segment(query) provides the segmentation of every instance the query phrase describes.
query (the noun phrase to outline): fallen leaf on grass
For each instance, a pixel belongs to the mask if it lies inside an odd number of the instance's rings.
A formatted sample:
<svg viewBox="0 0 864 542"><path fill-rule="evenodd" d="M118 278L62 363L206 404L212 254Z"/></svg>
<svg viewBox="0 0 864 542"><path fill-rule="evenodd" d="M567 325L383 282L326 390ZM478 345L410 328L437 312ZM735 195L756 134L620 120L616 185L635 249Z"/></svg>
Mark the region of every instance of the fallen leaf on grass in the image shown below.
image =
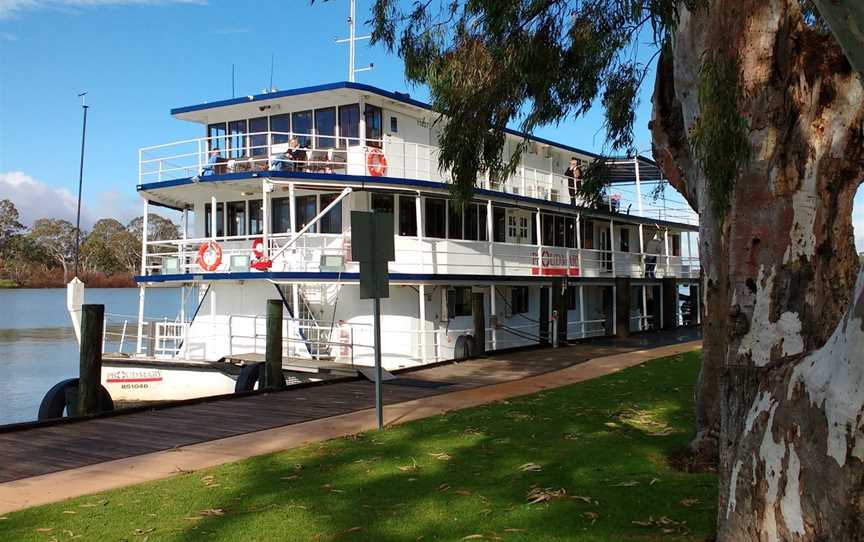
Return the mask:
<svg viewBox="0 0 864 542"><path fill-rule="evenodd" d="M652 478L652 479L649 484L651 486L652 486L656 483L661 481L660 479L656 478Z"/></svg>
<svg viewBox="0 0 864 542"><path fill-rule="evenodd" d="M505 527L504 532L509 533L526 532L527 531L526 529L516 528L506 528Z"/></svg>
<svg viewBox="0 0 864 542"><path fill-rule="evenodd" d="M639 482L634 480L628 480L630 481L625 481L609 485L611 486L609 487L633 487L639 485Z"/></svg>
<svg viewBox="0 0 864 542"><path fill-rule="evenodd" d="M293 475L286 476L279 478L282 480L287 481L294 480L299 478L299 475L295 474Z"/></svg>
<svg viewBox="0 0 864 542"><path fill-rule="evenodd" d="M516 469L523 472L537 472L542 471L542 466L535 463L526 463L520 466Z"/></svg>
<svg viewBox="0 0 864 542"><path fill-rule="evenodd" d="M686 507L690 507L699 503L700 503L700 499L699 499L695 497L686 497L680 501L680 504Z"/></svg>
<svg viewBox="0 0 864 542"><path fill-rule="evenodd" d="M0 516L0 521L4 520L8 520L9 518L5 516L1 517Z"/></svg>
<svg viewBox="0 0 864 542"><path fill-rule="evenodd" d="M213 508L209 509L206 509L199 512L204 516L216 517L220 517L225 514L225 510L220 508Z"/></svg>
<svg viewBox="0 0 864 542"><path fill-rule="evenodd" d="M197 521L203 519L203 517L201 516L188 516L183 518L183 519L189 521Z"/></svg>
<svg viewBox="0 0 864 542"><path fill-rule="evenodd" d="M35 531L36 532L44 533L45 532L50 532L54 529L52 528L36 528Z"/></svg>
<svg viewBox="0 0 864 542"><path fill-rule="evenodd" d="M151 527L152 528L144 529L138 528L133 531L133 534L141 536L152 532L156 529Z"/></svg>
<svg viewBox="0 0 864 542"><path fill-rule="evenodd" d="M529 504L535 504L557 500L567 499L568 497L566 490L564 488L554 489L550 487L546 488L541 488L534 485L528 492L526 496Z"/></svg>
<svg viewBox="0 0 864 542"><path fill-rule="evenodd" d="M462 496L471 496L472 494L472 492L467 490L459 490L455 491L456 494Z"/></svg>
<svg viewBox="0 0 864 542"><path fill-rule="evenodd" d="M438 486L438 491L442 492L446 492L450 487L450 485L445 483L442 483L442 484Z"/></svg>
<svg viewBox="0 0 864 542"><path fill-rule="evenodd" d="M485 538L484 535L480 534L471 534L460 539L463 540L476 540Z"/></svg>
<svg viewBox="0 0 864 542"><path fill-rule="evenodd" d="M419 466L414 458L412 458L412 465L400 466L397 468L402 472L415 472L419 471L420 467Z"/></svg>
<svg viewBox="0 0 864 542"><path fill-rule="evenodd" d="M435 453L431 453L427 454L438 460L444 461L448 461L452 458L451 457L448 453L444 452L439 452Z"/></svg>
<svg viewBox="0 0 864 542"><path fill-rule="evenodd" d="M63 510L62 513L65 514L77 514L77 512L72 510Z"/></svg>
<svg viewBox="0 0 864 542"><path fill-rule="evenodd" d="M583 516L591 520L591 524L593 525L595 523L599 516L600 515L594 512L583 512Z"/></svg>

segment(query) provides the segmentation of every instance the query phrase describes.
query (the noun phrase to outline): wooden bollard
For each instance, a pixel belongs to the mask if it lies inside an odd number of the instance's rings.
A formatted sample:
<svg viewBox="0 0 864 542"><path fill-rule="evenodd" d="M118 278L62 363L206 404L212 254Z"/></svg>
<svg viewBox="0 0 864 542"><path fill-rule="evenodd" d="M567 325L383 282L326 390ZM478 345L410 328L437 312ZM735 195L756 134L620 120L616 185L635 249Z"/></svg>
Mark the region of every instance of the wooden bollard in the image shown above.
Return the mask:
<svg viewBox="0 0 864 542"><path fill-rule="evenodd" d="M79 380L77 406L77 415L87 415L97 413L99 409L99 403L101 384L103 324L104 320L104 305L98 304L83 304L81 312L81 334L79 368Z"/></svg>
<svg viewBox="0 0 864 542"><path fill-rule="evenodd" d="M471 356L484 356L486 351L485 347L486 335L484 297L482 292L474 292L471 294L474 337L474 348Z"/></svg>
<svg viewBox="0 0 864 542"><path fill-rule="evenodd" d="M283 337L282 333L283 317L283 306L281 300L270 299L267 305L266 336L265 365L261 380L260 389L282 389L286 386L282 371L282 349Z"/></svg>

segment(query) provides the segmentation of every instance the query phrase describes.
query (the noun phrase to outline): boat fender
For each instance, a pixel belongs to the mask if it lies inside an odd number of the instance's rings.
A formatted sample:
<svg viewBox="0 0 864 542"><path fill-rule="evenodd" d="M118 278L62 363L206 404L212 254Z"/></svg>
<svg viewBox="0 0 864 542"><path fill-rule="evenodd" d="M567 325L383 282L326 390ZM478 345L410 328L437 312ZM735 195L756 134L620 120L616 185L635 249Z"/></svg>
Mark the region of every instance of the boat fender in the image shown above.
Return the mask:
<svg viewBox="0 0 864 542"><path fill-rule="evenodd" d="M367 151L367 168L370 175L378 177L384 176L388 164L385 156L382 150L376 147L370 147Z"/></svg>
<svg viewBox="0 0 864 542"><path fill-rule="evenodd" d="M77 403L79 380L78 378L72 378L60 382L51 388L43 398L39 408L37 419L39 421L58 418L62 418L67 409L72 410ZM114 404L110 394L105 387L100 385L99 404L100 413L114 410Z"/></svg>
<svg viewBox="0 0 864 542"><path fill-rule="evenodd" d="M473 347L474 339L469 335L461 335L457 337L454 346L454 353L453 360L458 361L468 359L471 355L474 349Z"/></svg>
<svg viewBox="0 0 864 542"><path fill-rule="evenodd" d="M197 262L200 267L207 271L215 271L220 265L222 261L222 250L219 244L212 240L208 240L200 246L198 251Z"/></svg>
<svg viewBox="0 0 864 542"><path fill-rule="evenodd" d="M250 391L254 390L255 386L259 381L264 364L262 361L257 363L249 364L243 366L235 384L235 393Z"/></svg>

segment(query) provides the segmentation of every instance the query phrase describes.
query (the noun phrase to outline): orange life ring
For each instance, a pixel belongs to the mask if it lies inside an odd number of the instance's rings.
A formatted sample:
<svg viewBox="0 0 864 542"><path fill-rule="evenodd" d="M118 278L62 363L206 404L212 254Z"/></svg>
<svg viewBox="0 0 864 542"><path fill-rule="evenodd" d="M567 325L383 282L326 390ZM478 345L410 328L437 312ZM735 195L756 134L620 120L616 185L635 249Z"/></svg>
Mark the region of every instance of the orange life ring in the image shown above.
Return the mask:
<svg viewBox="0 0 864 542"><path fill-rule="evenodd" d="M203 269L207 271L213 271L218 268L222 261L222 250L219 244L212 240L208 240L199 247L197 259L197 264Z"/></svg>
<svg viewBox="0 0 864 542"><path fill-rule="evenodd" d="M380 177L384 175L388 164L385 156L382 150L376 147L370 147L367 151L367 168L370 175Z"/></svg>
<svg viewBox="0 0 864 542"><path fill-rule="evenodd" d="M261 259L264 254L264 245L263 238L259 237L254 239L253 239L251 248L254 255L256 259Z"/></svg>

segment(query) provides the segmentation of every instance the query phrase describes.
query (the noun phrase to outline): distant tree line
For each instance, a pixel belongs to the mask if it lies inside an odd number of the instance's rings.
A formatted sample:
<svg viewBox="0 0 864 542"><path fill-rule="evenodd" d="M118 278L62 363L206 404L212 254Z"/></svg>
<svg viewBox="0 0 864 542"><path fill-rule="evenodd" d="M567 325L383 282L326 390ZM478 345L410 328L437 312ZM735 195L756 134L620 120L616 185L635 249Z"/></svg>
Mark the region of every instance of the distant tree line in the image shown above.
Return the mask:
<svg viewBox="0 0 864 542"><path fill-rule="evenodd" d="M75 225L63 219L43 218L34 221L28 229L20 223L18 210L10 199L2 199L0 203L0 279L21 286L61 286L71 280L74 273L76 230ZM79 277L86 282L96 285L132 285L132 275L138 271L140 266L143 217L137 217L125 225L114 218L104 218L97 221L89 231L80 231ZM179 227L167 218L151 213L148 220L148 240L180 238Z"/></svg>

